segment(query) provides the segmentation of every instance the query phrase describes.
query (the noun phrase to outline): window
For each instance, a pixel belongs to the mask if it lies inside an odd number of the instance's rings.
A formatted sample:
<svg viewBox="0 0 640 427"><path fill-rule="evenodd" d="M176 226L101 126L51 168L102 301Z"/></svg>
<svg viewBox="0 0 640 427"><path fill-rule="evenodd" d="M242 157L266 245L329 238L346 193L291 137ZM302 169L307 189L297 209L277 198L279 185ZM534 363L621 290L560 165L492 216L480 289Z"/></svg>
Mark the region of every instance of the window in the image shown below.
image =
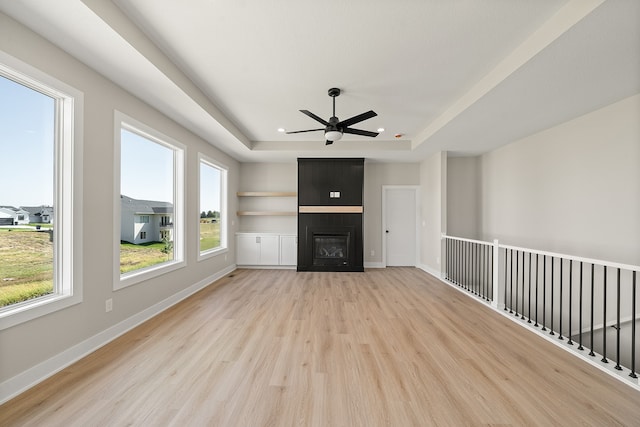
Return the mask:
<svg viewBox="0 0 640 427"><path fill-rule="evenodd" d="M200 207L199 236L199 250L200 256L214 254L227 249L227 227L226 216L227 168L200 154L199 159Z"/></svg>
<svg viewBox="0 0 640 427"><path fill-rule="evenodd" d="M159 132L117 111L115 117L116 135L117 167L116 175L119 179L116 197L116 229L120 231L120 235L116 237L115 248L117 263L113 268L117 271L115 289L126 287L184 265L183 254L183 228L182 219L184 190L183 185L183 166L184 146Z"/></svg>
<svg viewBox="0 0 640 427"><path fill-rule="evenodd" d="M74 215L74 199L81 200L81 193L76 194L77 183L81 181L82 164L80 155L74 156L74 152L81 153L82 93L18 60L0 51L0 329L4 329L77 303L82 300L81 275L81 214ZM56 222L30 221L31 212L35 219L44 207L55 213Z"/></svg>

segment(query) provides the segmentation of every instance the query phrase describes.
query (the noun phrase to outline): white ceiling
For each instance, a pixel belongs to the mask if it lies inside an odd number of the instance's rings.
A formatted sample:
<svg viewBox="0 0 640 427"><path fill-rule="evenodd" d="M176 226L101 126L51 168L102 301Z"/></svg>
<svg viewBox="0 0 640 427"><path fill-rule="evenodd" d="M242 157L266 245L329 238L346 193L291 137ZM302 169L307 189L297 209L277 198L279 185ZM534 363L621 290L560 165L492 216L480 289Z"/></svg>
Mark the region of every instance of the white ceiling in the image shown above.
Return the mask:
<svg viewBox="0 0 640 427"><path fill-rule="evenodd" d="M640 0L357 0L297 0L192 0L179 2L172 0L0 0L0 10L34 30L93 68L240 161L291 161L298 157L360 157L383 161L418 161L439 150L470 155L485 152L640 92ZM375 139L350 135L330 146L325 146L322 132L284 135L276 129L298 130L323 127L297 110L306 109L327 120L331 115L331 99L326 92L333 86L344 91L336 100L336 115L342 120L373 108L379 115L353 127L369 130L386 129Z"/></svg>

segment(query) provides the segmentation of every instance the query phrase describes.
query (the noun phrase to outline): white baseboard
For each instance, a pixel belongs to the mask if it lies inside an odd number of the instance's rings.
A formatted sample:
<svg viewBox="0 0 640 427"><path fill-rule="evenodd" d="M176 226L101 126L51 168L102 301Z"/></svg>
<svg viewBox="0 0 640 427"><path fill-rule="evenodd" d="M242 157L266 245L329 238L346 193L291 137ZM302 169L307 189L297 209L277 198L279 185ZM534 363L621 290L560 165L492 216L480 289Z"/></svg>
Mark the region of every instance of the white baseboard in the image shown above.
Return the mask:
<svg viewBox="0 0 640 427"><path fill-rule="evenodd" d="M382 262L364 262L364 268L386 268L386 264L385 266Z"/></svg>
<svg viewBox="0 0 640 427"><path fill-rule="evenodd" d="M17 375L5 381L0 384L0 404L5 402L43 381L139 325L155 316L230 273L236 269L236 265L232 265L198 282L138 313L103 331Z"/></svg>
<svg viewBox="0 0 640 427"><path fill-rule="evenodd" d="M417 267L426 272L439 279L441 278L441 272L433 269L425 264L418 264Z"/></svg>

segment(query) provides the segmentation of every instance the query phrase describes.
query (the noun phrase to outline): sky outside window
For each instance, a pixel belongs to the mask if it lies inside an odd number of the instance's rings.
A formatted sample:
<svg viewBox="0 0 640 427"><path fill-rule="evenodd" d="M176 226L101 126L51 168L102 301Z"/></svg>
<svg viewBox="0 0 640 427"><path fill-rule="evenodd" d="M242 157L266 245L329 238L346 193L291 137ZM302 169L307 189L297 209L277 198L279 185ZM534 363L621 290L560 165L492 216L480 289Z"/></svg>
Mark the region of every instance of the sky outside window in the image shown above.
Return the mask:
<svg viewBox="0 0 640 427"><path fill-rule="evenodd" d="M27 206L53 205L54 155L54 128L55 106L54 99L6 78L0 76L0 154L0 205L7 205L16 207Z"/></svg>

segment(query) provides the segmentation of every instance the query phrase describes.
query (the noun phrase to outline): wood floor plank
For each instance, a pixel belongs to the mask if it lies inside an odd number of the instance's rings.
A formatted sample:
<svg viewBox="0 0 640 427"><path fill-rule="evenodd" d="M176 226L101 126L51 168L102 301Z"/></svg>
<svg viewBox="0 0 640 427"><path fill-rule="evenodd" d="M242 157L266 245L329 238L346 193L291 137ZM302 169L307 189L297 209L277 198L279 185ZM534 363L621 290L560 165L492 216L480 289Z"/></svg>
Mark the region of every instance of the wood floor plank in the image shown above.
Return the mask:
<svg viewBox="0 0 640 427"><path fill-rule="evenodd" d="M0 406L0 426L116 426L124 425L291 426L507 426L640 425L640 393L523 329L479 303L415 268L388 268L357 273L298 273L288 270L239 270L140 326L16 398Z"/></svg>

